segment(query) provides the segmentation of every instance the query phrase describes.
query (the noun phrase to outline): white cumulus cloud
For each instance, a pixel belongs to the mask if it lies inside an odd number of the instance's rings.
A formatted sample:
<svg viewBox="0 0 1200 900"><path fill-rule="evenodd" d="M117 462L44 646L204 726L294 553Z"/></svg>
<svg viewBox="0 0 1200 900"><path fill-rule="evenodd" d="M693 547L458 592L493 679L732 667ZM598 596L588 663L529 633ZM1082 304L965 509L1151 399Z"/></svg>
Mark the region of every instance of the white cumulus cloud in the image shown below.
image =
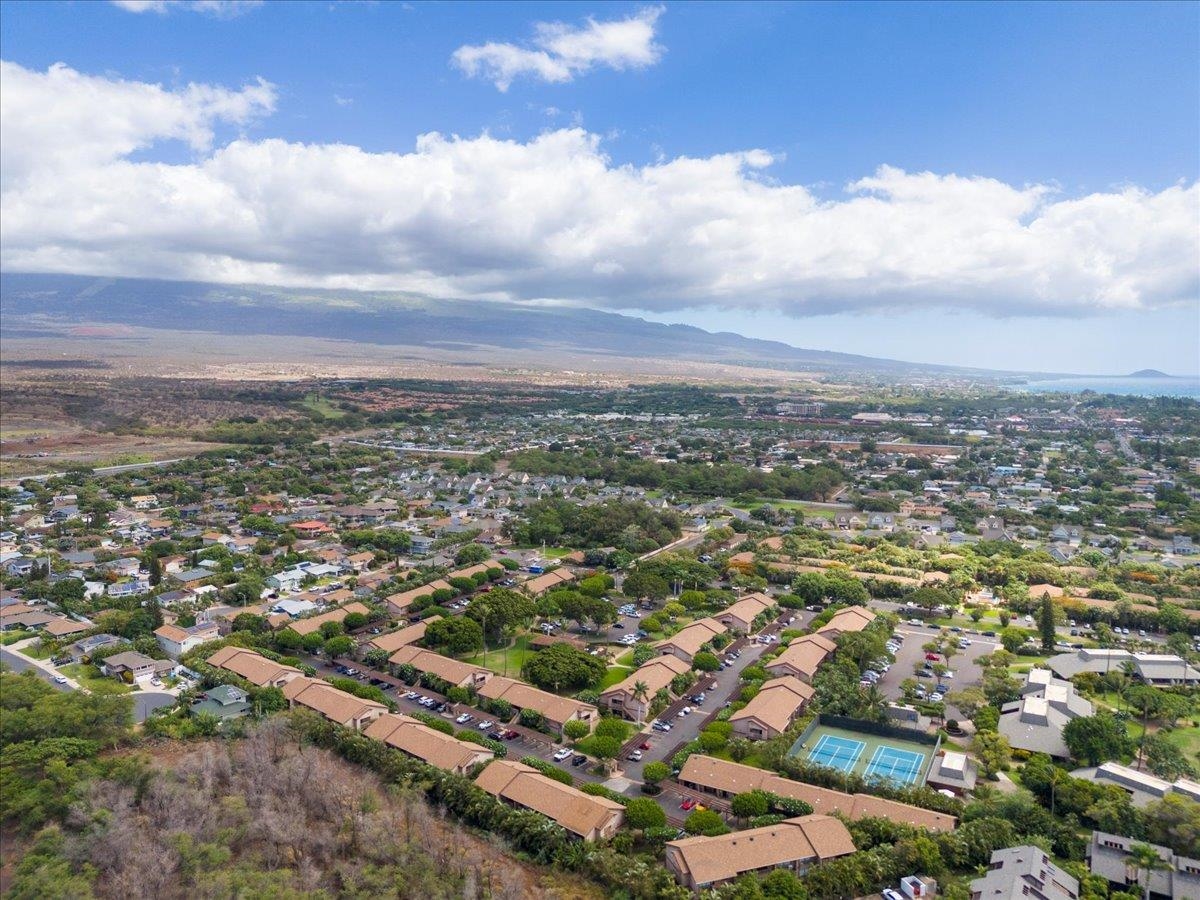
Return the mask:
<svg viewBox="0 0 1200 900"><path fill-rule="evenodd" d="M130 13L154 13L162 15L175 10L198 12L221 18L230 18L238 16L262 5L263 0L110 0L111 4Z"/></svg>
<svg viewBox="0 0 1200 900"><path fill-rule="evenodd" d="M0 265L11 271L69 272L309 286L406 290L434 296L570 303L616 309L664 310L702 306L773 309L796 316L845 311L919 308L970 309L994 315L1073 314L1197 302L1200 252L1200 185L1184 183L1156 191L1130 186L1083 196L1063 196L1052 186L879 167L831 199L767 176L775 160L762 149L617 165L604 152L602 138L579 127L548 131L528 141L424 134L405 152L371 152L345 144L301 144L278 139L216 138L272 111L273 86L260 80L238 89L196 84L176 89L80 73L60 64L42 72L4 62L0 77L4 177L0 194ZM158 162L155 144L180 141L192 150L188 162Z"/></svg>
<svg viewBox="0 0 1200 900"><path fill-rule="evenodd" d="M655 40L656 24L664 9L655 5L623 19L600 22L589 17L584 25L575 27L561 23L537 23L530 47L498 42L459 47L452 56L452 62L467 75L491 80L500 91L506 91L518 76L529 75L551 83L569 82L576 76L599 66L620 70L646 67L658 62L664 50Z"/></svg>

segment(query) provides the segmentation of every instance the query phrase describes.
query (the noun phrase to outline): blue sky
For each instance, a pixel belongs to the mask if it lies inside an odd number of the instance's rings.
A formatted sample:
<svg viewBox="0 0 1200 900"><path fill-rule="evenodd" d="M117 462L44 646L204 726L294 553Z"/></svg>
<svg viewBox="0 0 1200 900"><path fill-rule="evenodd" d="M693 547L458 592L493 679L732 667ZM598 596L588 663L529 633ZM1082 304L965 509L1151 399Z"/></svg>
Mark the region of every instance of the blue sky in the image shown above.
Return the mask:
<svg viewBox="0 0 1200 900"><path fill-rule="evenodd" d="M1200 373L1196 179L1200 163L1200 6L1193 4L598 4L284 3L197 12L180 3L137 13L106 3L7 3L0 27L3 59L20 68L6 114L19 145L5 191L7 267L399 288L444 295L583 303L816 347L935 362L1092 372L1150 367ZM98 146L117 135L106 155L60 162L84 185L113 173L152 208L138 216L139 240L77 239L98 199L77 210L61 191L38 186L39 144L72 136ZM541 52L559 80L523 68L498 88L493 49L473 71L454 54L491 43L519 61ZM131 120L129 85L159 85L169 127ZM64 97L61 129L22 124L10 109L37 109L37 97ZM633 20L643 31L590 42L588 17L601 24ZM187 229L162 213L162 196L190 210L187 221L214 219L211 232ZM330 170L330 207L291 204ZM54 203L74 235L22 223ZM419 134L460 135L464 143L417 148ZM411 195L434 182L451 214ZM324 239L317 224L332 221L363 240ZM536 24L557 22L568 45L538 35ZM260 77L271 85L269 98L236 93ZM214 195L247 207L230 225ZM364 184L377 183L392 206L376 209ZM423 209L412 221L392 221L411 200ZM769 156L725 164L725 155L755 150ZM173 166L169 186L159 185L155 161ZM55 62L80 77L46 81ZM252 186L256 163L277 193ZM244 247L227 237L251 218ZM188 84L229 92L215 102ZM405 156L403 184L388 154ZM573 60L559 52L566 45L592 55ZM314 220L299 238L289 224Z"/></svg>

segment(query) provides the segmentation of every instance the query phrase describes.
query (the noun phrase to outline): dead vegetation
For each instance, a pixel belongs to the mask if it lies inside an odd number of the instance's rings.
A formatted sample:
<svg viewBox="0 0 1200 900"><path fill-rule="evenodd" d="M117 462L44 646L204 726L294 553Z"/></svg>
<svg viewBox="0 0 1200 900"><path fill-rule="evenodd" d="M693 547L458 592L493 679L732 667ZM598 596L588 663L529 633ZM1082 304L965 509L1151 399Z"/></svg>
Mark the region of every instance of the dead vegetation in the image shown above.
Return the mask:
<svg viewBox="0 0 1200 900"><path fill-rule="evenodd" d="M79 871L94 870L96 896L128 898L222 898L232 896L462 898L593 897L597 892L585 883L519 863L502 848L444 819L415 792L384 787L375 776L323 750L300 747L282 719L264 724L246 739L229 743L214 741L180 753L158 754L144 778L95 781L64 823L61 853Z"/></svg>

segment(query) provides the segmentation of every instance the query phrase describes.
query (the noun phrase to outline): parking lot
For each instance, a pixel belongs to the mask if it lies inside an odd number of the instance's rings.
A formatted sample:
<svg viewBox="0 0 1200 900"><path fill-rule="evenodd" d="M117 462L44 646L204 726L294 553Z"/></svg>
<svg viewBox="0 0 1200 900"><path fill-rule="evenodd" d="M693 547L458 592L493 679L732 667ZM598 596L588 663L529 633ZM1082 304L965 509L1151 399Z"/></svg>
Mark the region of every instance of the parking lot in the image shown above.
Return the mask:
<svg viewBox="0 0 1200 900"><path fill-rule="evenodd" d="M889 699L898 699L902 697L901 682L914 676L914 668L923 664L926 653L922 646L936 637L941 629L936 626L917 625L901 622L894 633L905 639L889 671L883 675L878 684L880 688ZM971 641L967 648L958 651L949 662L951 677L941 680L952 691L958 691L969 685L979 683L982 678L982 670L978 663L981 658L991 654L999 645L998 638L963 632L953 636ZM931 692L937 683L937 678L917 678L918 682ZM946 712L947 718L963 718L961 712L947 703Z"/></svg>

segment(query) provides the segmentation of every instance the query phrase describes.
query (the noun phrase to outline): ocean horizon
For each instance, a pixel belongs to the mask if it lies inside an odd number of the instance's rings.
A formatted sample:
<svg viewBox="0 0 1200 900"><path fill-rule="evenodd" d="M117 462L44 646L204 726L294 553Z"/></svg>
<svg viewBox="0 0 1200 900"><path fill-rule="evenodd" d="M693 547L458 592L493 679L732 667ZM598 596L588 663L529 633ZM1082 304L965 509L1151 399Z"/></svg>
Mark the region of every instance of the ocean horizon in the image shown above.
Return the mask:
<svg viewBox="0 0 1200 900"><path fill-rule="evenodd" d="M1200 377L1144 377L1086 376L1031 381L1021 385L1014 385L1015 389L1025 392L1046 393L1076 393L1084 391L1091 391L1102 394L1153 397L1162 396L1200 400Z"/></svg>

